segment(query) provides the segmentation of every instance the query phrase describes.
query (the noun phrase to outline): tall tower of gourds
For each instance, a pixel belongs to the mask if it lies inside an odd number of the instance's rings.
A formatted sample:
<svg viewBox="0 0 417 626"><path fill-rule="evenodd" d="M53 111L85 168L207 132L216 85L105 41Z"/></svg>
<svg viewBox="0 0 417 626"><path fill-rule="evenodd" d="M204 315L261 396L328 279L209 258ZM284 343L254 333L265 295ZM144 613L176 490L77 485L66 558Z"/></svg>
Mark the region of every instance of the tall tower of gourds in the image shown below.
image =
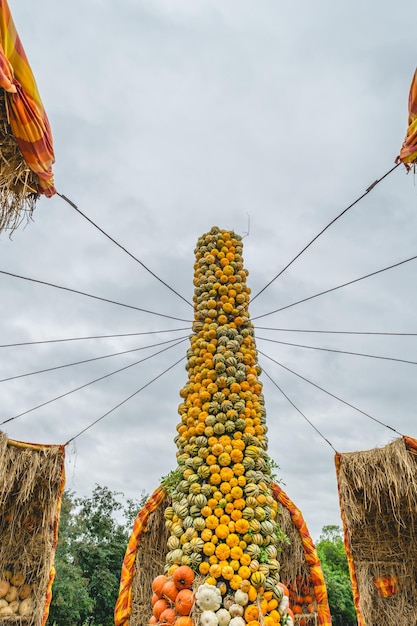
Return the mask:
<svg viewBox="0 0 417 626"><path fill-rule="evenodd" d="M268 455L266 415L253 329L249 314L250 291L246 281L248 272L243 265L241 236L215 227L199 238L195 252L194 279L194 324L187 356L188 380L180 392L182 401L178 409L180 417L176 437L178 469L170 475L170 494L173 502L164 512L169 533L165 572L155 579L151 623L170 623L179 626L260 626L291 624L286 589L280 582L278 561L280 536L277 520L277 504L270 489L272 464Z"/></svg>

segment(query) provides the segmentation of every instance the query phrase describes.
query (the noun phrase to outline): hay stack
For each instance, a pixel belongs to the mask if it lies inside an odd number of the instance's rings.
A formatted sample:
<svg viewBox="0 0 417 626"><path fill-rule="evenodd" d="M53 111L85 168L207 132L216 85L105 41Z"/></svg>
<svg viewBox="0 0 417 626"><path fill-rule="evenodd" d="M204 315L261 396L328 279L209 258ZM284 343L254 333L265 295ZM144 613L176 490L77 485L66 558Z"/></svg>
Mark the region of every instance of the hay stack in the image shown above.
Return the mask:
<svg viewBox="0 0 417 626"><path fill-rule="evenodd" d="M169 534L165 526L164 510L171 503L167 495L155 511L150 514L146 529L141 535L135 558L135 575L132 581L132 604L130 622L130 626L141 626L148 623L151 603L152 592L152 580L164 569L166 554L168 550L167 545L167 541Z"/></svg>
<svg viewBox="0 0 417 626"><path fill-rule="evenodd" d="M359 452L340 454L336 457L340 501L345 532L345 538L359 623L368 626L379 626L383 624L394 624L404 626L417 623L417 588L416 573L417 551L417 441L409 438L400 438L382 448Z"/></svg>
<svg viewBox="0 0 417 626"><path fill-rule="evenodd" d="M281 566L280 572L281 580L289 589L290 605L295 613L295 626L308 626L327 625L331 624L330 610L328 604L327 592L319 558L316 550L300 510L293 503L284 491L275 483L273 489L274 496L279 503L280 525L288 541L283 543L279 558ZM297 609L302 611L297 613Z"/></svg>
<svg viewBox="0 0 417 626"><path fill-rule="evenodd" d="M46 601L47 591L50 592L51 576L57 537L57 517L64 478L63 470L64 450L61 446L37 446L9 440L4 433L0 433L0 569L2 577L20 573L32 588L31 595L34 608L32 614L24 619L23 623L37 626L44 622L44 613L50 604ZM12 618L2 619L0 614L0 623L9 623Z"/></svg>
<svg viewBox="0 0 417 626"><path fill-rule="evenodd" d="M39 197L37 190L39 181L35 173L27 166L10 126L7 114L5 97L7 97L3 89L0 89L0 232L7 229L12 232L25 220L29 221Z"/></svg>
<svg viewBox="0 0 417 626"><path fill-rule="evenodd" d="M316 626L318 623L318 611L317 602L310 576L310 568L306 561L304 549L300 535L292 520L289 512L285 507L281 507L281 515L280 520L282 529L288 537L289 542L283 544L282 550L280 556L281 569L280 574L282 582L287 586L290 592L290 606L294 607L297 599L309 595L313 598L314 611L310 613L307 612L307 605L303 605L303 612L299 614L294 614L296 626L302 623L309 626Z"/></svg>

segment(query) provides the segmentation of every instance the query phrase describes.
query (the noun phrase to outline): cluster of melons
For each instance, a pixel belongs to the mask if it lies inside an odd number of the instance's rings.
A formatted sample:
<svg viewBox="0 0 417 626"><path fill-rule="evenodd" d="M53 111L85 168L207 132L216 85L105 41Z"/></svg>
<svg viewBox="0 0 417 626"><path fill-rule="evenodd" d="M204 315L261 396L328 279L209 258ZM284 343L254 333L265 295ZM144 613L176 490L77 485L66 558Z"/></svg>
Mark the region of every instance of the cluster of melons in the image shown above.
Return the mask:
<svg viewBox="0 0 417 626"><path fill-rule="evenodd" d="M282 583L278 583L281 593L281 598L279 602L272 591L266 591L255 597L251 597L249 585L247 591L240 589L223 597L218 587L205 582L198 589L195 595L196 605L199 610L198 618L200 626L271 626L278 624L285 626L294 626L293 617L288 606L288 590Z"/></svg>
<svg viewBox="0 0 417 626"><path fill-rule="evenodd" d="M189 566L182 566L177 568L171 577L160 575L155 578L152 583L153 596L152 597L152 615L148 624L175 624L175 626L193 626L194 622L190 615L193 608L195 599L194 594L191 588L194 580L194 572Z"/></svg>
<svg viewBox="0 0 417 626"><path fill-rule="evenodd" d="M317 611L317 605L315 599L315 595L314 588L310 580L302 577L297 577L295 580L288 583L289 595L289 604L294 614L297 615L297 626L307 626L311 621L307 618L302 616L310 616Z"/></svg>
<svg viewBox="0 0 417 626"><path fill-rule="evenodd" d="M21 573L17 572L13 573L9 570L3 570L0 581L0 617L13 615L26 616L31 615L33 611L32 586L25 582L25 576Z"/></svg>
<svg viewBox="0 0 417 626"><path fill-rule="evenodd" d="M250 290L246 283L247 272L243 267L241 238L233 233L214 228L197 243L194 283L195 320L187 357L188 381L180 392L183 400L178 409L181 420L177 427L176 443L179 480L171 492L172 505L165 509L166 526L169 532L165 574L172 576L177 568L186 565L205 577L205 583L218 590L223 599L239 592L247 594L250 607L264 601L263 623L273 626L281 623L281 616L277 609L282 599L279 574L277 524L277 504L271 492L271 465L267 452L266 415L253 329L248 310ZM246 607L242 614L233 617L256 626L255 609Z"/></svg>

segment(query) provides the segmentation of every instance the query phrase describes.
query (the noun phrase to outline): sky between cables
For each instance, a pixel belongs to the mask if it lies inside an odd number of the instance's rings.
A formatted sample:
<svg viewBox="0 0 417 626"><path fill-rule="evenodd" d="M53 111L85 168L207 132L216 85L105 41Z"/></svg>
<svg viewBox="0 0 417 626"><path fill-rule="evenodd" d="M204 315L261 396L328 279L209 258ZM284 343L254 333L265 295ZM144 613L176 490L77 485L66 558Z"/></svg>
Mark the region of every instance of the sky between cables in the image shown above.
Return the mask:
<svg viewBox="0 0 417 626"><path fill-rule="evenodd" d="M244 258L254 296L346 206L392 165L406 130L407 96L414 65L413 41L404 37L403 26L416 10L412 0L394 6L376 2L277 4L269 1L135 2L104 3L98 19L95 3L53 4L40 0L38 9L47 19L35 22L25 2L15 3L14 16L32 62L54 134L57 188L72 197L87 216L191 303L193 251L197 238L214 224L244 234L250 214L250 235L244 239ZM21 276L31 276L188 321L181 322L1 275L1 345L185 327L188 334L193 309L66 203L57 197L40 201L32 224L0 244L0 268ZM414 181L399 167L315 241L249 308L252 318L417 253ZM132 497L154 489L175 464L174 438L179 391L187 375L180 364L77 439L68 461L68 486L84 496L96 482ZM276 314L254 324L291 329L408 333L404 335L315 334L312 342L288 332L256 330L256 334L299 344L416 360L414 264L410 263ZM406 434L414 429L413 408L417 402L414 371L410 365L258 341L258 349ZM270 429L270 455L280 464L287 492L302 510L311 531L318 536L323 524L337 523L337 499L329 457L321 459L321 443L265 375L263 379ZM157 375L185 352L186 343L7 424L9 437L32 441L62 441L77 432ZM385 444L386 430L293 375L259 359L285 392L337 448L349 449ZM126 350L181 335L183 331L145 338L125 337L57 342L0 349L0 378ZM105 359L1 383L3 416L10 417L110 372L110 361ZM122 47L108 47L115 31L124 33ZM116 68L117 85L109 99L109 70ZM136 359L128 354L119 356L113 370ZM305 488L307 475L315 489Z"/></svg>
<svg viewBox="0 0 417 626"><path fill-rule="evenodd" d="M4 275L40 284L109 303L139 311L146 314L159 316L178 321L189 321L165 313L161 313L94 295L75 289L36 279L8 272L1 270ZM288 269L292 264L306 252L308 248L351 208L372 191L376 185L389 175L398 166L395 166L366 189L364 193L334 218L271 280L251 299L254 300L260 295ZM71 201L65 196L58 194L84 218L114 244L134 260L154 278L161 283L187 304L191 304L172 287L151 270L147 266L88 217ZM61 365L45 368L22 374L17 374L1 379L1 383L25 377L96 361L125 354L170 342L174 340L126 350L102 356L85 359ZM400 262L300 300L270 312L255 316L254 320L276 313L371 277L408 262L417 258L411 257ZM417 362L405 359L396 358L316 346L309 346L259 337L259 340L269 341L283 345L307 349L331 352L341 354L394 361L413 364ZM107 377L131 367L130 365L98 378L21 413L4 421L6 423L57 400ZM83 340L88 338L79 337L66 339L15 343L2 346L34 345L41 343ZM90 336L91 339L134 336L134 333L120 333L113 335ZM124 401L93 423L95 424L124 403ZM134 397L142 389L130 395L127 399ZM163 375L164 371L154 379L156 380ZM89 429L82 429L81 434ZM344 331L353 334L355 331Z"/></svg>

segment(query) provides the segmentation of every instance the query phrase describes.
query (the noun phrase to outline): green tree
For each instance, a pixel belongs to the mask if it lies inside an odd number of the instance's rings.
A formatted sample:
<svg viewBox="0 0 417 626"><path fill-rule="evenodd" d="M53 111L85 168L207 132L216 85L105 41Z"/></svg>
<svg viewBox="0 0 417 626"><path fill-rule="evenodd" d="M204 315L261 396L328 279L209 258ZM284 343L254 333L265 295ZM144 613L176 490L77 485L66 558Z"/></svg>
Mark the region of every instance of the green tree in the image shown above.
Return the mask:
<svg viewBox="0 0 417 626"><path fill-rule="evenodd" d="M333 622L333 626L356 626L357 623L347 559L343 541L343 531L339 526L333 525L323 527L321 536L316 544L316 548L320 559L328 592L329 604Z"/></svg>
<svg viewBox="0 0 417 626"><path fill-rule="evenodd" d="M48 620L48 624L74 626L84 623L92 611L94 603L88 592L88 580L84 578L81 568L75 564L71 548L71 540L73 533L74 494L65 490L62 500L59 530L59 539L55 557L55 564L56 574L53 586L53 593Z"/></svg>
<svg viewBox="0 0 417 626"><path fill-rule="evenodd" d="M48 623L61 626L110 626L114 624L113 613L119 587L121 568L134 517L143 505L146 496L142 496L141 501L125 500L123 494L110 491L107 487L96 486L90 497L76 498L73 492L64 492L59 530L59 539L55 561L56 573Z"/></svg>

